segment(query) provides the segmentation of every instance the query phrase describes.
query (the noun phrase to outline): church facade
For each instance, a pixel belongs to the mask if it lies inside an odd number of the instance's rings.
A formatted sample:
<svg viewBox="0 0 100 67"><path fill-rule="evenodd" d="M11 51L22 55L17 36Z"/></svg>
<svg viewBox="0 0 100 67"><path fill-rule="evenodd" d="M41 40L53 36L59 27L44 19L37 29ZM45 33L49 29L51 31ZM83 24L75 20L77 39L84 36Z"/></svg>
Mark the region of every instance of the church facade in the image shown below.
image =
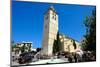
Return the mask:
<svg viewBox="0 0 100 67"><path fill-rule="evenodd" d="M53 7L52 5L47 11L44 16L44 30L43 37L42 46L42 50L41 51L43 52L40 52L44 55L52 56L53 54L53 44L55 39L56 41L58 29L58 15L56 11ZM76 47L77 48L74 48L73 43L73 39L65 36L66 35L60 35L59 37L62 43L61 46L61 52L75 52L76 49L81 49L79 43L80 42L75 41Z"/></svg>
<svg viewBox="0 0 100 67"><path fill-rule="evenodd" d="M71 52L76 52L76 50L80 50L81 48L81 47L79 42L65 35L60 35L59 37L62 44L61 45L61 52L68 52L73 53Z"/></svg>

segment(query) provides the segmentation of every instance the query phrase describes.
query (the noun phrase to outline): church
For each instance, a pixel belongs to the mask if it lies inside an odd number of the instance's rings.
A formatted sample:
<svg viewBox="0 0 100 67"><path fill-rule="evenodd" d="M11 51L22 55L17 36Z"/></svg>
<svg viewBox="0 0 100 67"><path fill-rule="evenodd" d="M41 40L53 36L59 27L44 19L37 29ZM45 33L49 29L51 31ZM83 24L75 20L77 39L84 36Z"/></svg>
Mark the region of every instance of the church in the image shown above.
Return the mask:
<svg viewBox="0 0 100 67"><path fill-rule="evenodd" d="M57 32L59 31L58 26L58 17L59 17L57 12L56 11L53 6L50 6L48 10L46 12L44 16L44 29L43 33L44 31L43 35L42 48L41 52L42 51L41 53L44 55L52 56L53 54L53 44L55 39L56 41L57 37ZM62 43L61 46L61 52L75 52L77 48L78 49L80 50L81 49L80 44L79 42L69 37L66 37L66 35L59 35L59 37ZM74 40L76 44L76 47L73 46Z"/></svg>

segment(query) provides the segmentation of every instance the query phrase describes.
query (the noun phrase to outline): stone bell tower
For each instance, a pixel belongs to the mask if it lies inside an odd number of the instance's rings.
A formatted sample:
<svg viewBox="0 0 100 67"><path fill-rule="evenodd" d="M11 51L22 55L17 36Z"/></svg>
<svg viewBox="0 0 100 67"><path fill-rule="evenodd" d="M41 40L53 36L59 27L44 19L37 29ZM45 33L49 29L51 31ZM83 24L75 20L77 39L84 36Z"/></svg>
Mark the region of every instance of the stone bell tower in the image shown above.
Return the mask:
<svg viewBox="0 0 100 67"><path fill-rule="evenodd" d="M52 56L53 50L53 45L54 41L56 38L56 37L58 30L58 15L54 8L52 7L54 6L50 6L50 7L46 12L44 16L44 31L43 36L42 49L42 54L50 56Z"/></svg>

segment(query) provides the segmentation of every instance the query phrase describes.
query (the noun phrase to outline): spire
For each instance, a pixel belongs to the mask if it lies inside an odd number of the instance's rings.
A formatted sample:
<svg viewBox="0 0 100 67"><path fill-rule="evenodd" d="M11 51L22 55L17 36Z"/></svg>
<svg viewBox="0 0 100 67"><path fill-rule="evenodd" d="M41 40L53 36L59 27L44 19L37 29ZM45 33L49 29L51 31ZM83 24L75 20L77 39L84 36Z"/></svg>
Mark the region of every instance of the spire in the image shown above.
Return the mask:
<svg viewBox="0 0 100 67"><path fill-rule="evenodd" d="M57 13L53 6L51 5L45 13L45 14L48 13L49 10L51 10L57 14Z"/></svg>
<svg viewBox="0 0 100 67"><path fill-rule="evenodd" d="M49 9L54 11L55 12L56 12L53 6L51 5Z"/></svg>
<svg viewBox="0 0 100 67"><path fill-rule="evenodd" d="M50 6L50 9L55 10L53 6Z"/></svg>

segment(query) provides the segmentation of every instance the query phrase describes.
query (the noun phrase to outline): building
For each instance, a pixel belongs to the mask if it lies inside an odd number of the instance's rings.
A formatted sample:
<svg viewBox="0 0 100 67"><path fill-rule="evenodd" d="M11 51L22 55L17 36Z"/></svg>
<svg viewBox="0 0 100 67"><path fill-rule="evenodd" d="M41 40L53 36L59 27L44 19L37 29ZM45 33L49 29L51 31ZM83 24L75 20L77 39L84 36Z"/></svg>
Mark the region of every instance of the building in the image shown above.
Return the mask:
<svg viewBox="0 0 100 67"><path fill-rule="evenodd" d="M31 51L37 51L37 48L32 48Z"/></svg>
<svg viewBox="0 0 100 67"><path fill-rule="evenodd" d="M56 37L58 30L58 14L57 13L53 7L52 5L47 11L44 16L44 31L43 36L42 49L42 53L49 56L52 56L53 46L54 39L56 39Z"/></svg>
<svg viewBox="0 0 100 67"><path fill-rule="evenodd" d="M18 61L19 56L24 53L26 53L32 51L32 42L26 42L22 41L24 42L17 43L14 45L13 46L15 47L12 47L12 60L14 61Z"/></svg>
<svg viewBox="0 0 100 67"><path fill-rule="evenodd" d="M80 44L79 42L71 38L64 35L60 35L59 37L61 41L61 52L71 52L69 53L74 52L76 52L77 49L81 49ZM75 42L75 46L74 44Z"/></svg>
<svg viewBox="0 0 100 67"><path fill-rule="evenodd" d="M13 44L14 47L12 47L12 51L16 54L20 54L26 52L32 51L32 42L23 42L25 41L18 43L17 42L14 46Z"/></svg>
<svg viewBox="0 0 100 67"><path fill-rule="evenodd" d="M55 38L57 38L58 28L58 15L54 8L53 7L52 5L47 11L44 16L44 30L43 37L42 48L41 52L42 51L41 53L44 55L52 56L53 54L52 55L53 51L53 48L54 40L58 40ZM71 53L72 52L81 51L80 43L77 41L71 38L66 36L67 35L61 35L60 33L59 37L61 41L61 49L60 47L61 52L70 52Z"/></svg>
<svg viewBox="0 0 100 67"><path fill-rule="evenodd" d="M32 47L32 42L23 42L25 41L18 43L15 44L19 47L20 47L20 48L25 46L24 52L25 51L26 52L31 51Z"/></svg>

